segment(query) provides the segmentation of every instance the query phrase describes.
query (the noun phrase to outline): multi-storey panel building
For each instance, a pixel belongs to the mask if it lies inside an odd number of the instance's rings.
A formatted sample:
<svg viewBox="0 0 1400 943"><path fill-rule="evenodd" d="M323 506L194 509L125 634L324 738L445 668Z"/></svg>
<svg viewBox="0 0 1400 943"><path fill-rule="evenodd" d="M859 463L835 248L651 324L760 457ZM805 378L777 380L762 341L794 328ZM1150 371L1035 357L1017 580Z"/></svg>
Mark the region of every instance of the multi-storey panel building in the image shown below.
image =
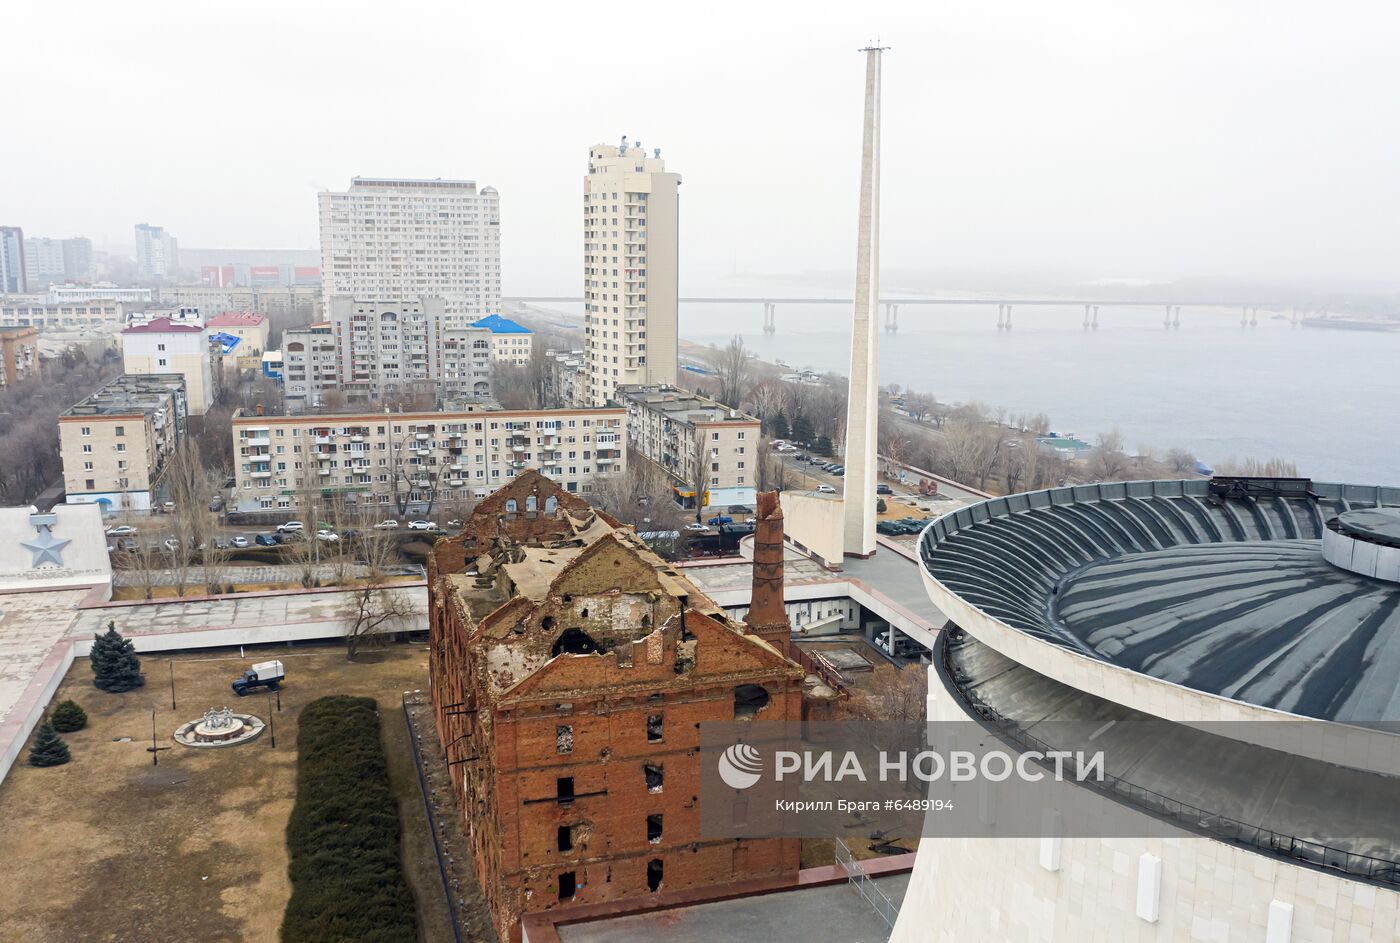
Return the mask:
<svg viewBox="0 0 1400 943"><path fill-rule="evenodd" d="M702 722L801 721L803 672L783 654L790 628L782 621L778 648L755 629L731 621L701 591L652 552L634 533L541 476L529 475L507 485L478 506L460 534L438 542L430 559L430 693L441 741L446 747L456 803L468 825L478 877L501 941L521 940L521 915L573 905L601 904L661 892L795 874L799 861L799 843L793 838L715 839L702 835L696 798L700 773L699 733Z"/></svg>
<svg viewBox="0 0 1400 943"><path fill-rule="evenodd" d="M67 504L96 503L107 513L150 510L156 502L156 489L166 460L186 432L187 418L184 377L178 374L122 375L91 396L70 408L59 419L61 457L63 462Z"/></svg>
<svg viewBox="0 0 1400 943"><path fill-rule="evenodd" d="M253 311L268 317L283 315L299 315L310 318L322 297L319 284L304 285L257 287L178 286L162 287L159 291L159 299L164 304L196 307L206 311Z"/></svg>
<svg viewBox="0 0 1400 943"><path fill-rule="evenodd" d="M419 513L428 507L479 498L528 469L542 470L562 482L567 491L586 494L625 476L624 412L621 408L509 411L470 408L456 411L409 413L368 412L327 415L267 416L236 414L232 424L236 484L235 505L240 510L295 509L310 495L341 495L348 504L385 507L399 513Z"/></svg>
<svg viewBox="0 0 1400 943"><path fill-rule="evenodd" d="M387 300L442 298L451 327L464 327L500 307L499 193L468 180L421 180L356 177L346 192L323 191L319 195L322 277L326 294Z"/></svg>
<svg viewBox="0 0 1400 943"><path fill-rule="evenodd" d="M699 496L700 505L751 504L755 499L761 444L761 423L755 418L700 395L672 387L650 386L626 388L619 393L628 410L628 441L640 454L666 471L676 483L676 494L687 506L695 507L697 485L703 481L705 489Z"/></svg>
<svg viewBox="0 0 1400 943"><path fill-rule="evenodd" d="M0 303L0 327L35 327L44 332L70 332L115 333L124 326L126 315L124 305L117 301L103 300L48 302L26 299L12 299Z"/></svg>
<svg viewBox="0 0 1400 943"><path fill-rule="evenodd" d="M63 240L46 237L29 237L24 239L25 266L29 281L37 288L47 285L51 282L62 282L66 278Z"/></svg>
<svg viewBox="0 0 1400 943"><path fill-rule="evenodd" d="M178 272L178 243L174 236L164 231L163 227L145 223L135 225L136 263L138 277L145 279L160 279L175 276Z"/></svg>
<svg viewBox="0 0 1400 943"><path fill-rule="evenodd" d="M322 406L327 393L339 387L339 373L336 340L328 322L284 331L282 342L282 371L284 404L289 412L298 412Z"/></svg>
<svg viewBox="0 0 1400 943"><path fill-rule="evenodd" d="M441 298L367 300L338 296L330 298L329 323L335 339L339 385L351 400L365 402L405 390L422 389L441 401L489 397L491 389L491 332L483 327L452 328Z"/></svg>
<svg viewBox="0 0 1400 943"><path fill-rule="evenodd" d="M105 300L128 304L150 304L153 299L153 291L150 287L142 288L121 287L109 282L90 284L72 284L52 285L48 287L46 299L49 304L79 303Z"/></svg>
<svg viewBox="0 0 1400 943"><path fill-rule="evenodd" d="M628 147L625 136L620 146L598 144L590 149L588 174L584 178L584 263L586 402L595 406L615 401L618 386L677 383L678 193L680 174L667 173L658 148L650 158L639 144Z"/></svg>
<svg viewBox="0 0 1400 943"><path fill-rule="evenodd" d="M7 386L39 375L38 330L33 327L0 327L0 386Z"/></svg>

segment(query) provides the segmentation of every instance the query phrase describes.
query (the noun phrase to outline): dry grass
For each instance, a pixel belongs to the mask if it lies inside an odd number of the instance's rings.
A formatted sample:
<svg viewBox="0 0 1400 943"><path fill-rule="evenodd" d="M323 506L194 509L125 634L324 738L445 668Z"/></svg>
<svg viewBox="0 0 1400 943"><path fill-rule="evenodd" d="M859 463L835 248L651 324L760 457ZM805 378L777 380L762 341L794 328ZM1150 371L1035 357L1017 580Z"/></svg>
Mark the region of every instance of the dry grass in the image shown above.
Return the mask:
<svg viewBox="0 0 1400 943"><path fill-rule="evenodd" d="M86 943L90 941L241 941L275 943L289 892L284 834L295 790L297 717L301 706L325 694L341 693L371 696L379 702L394 788L405 824L405 863L429 940L442 939L442 894L430 848L400 705L401 691L426 686L426 651L420 646L394 645L348 663L340 645L224 653L215 651L174 656L178 711L171 712L167 658L143 658L148 687L119 696L94 689L87 659L78 659L54 699L76 699L89 714L88 728L66 736L74 757L69 765L43 770L18 763L0 788L0 861L5 862L5 879L0 882L0 940L33 943ZM174 744L170 736L179 724L224 704L275 721L277 748L266 731L260 739L237 747L201 751ZM248 663L279 657L288 671L280 713L271 712L266 694L238 699L228 687ZM151 764L151 711L154 706L159 746L159 767Z"/></svg>

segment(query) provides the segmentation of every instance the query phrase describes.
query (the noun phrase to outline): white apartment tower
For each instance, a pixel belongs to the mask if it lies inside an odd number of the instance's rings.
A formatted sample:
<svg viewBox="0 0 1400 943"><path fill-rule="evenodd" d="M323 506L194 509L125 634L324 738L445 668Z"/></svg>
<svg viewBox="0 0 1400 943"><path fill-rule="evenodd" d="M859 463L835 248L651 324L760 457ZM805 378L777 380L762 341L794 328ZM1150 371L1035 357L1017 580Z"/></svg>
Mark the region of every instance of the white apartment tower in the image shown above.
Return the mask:
<svg viewBox="0 0 1400 943"><path fill-rule="evenodd" d="M492 186L479 189L473 180L422 180L355 177L346 192L323 191L319 195L323 295L394 301L441 298L450 327L462 327L500 309L499 193Z"/></svg>
<svg viewBox="0 0 1400 943"><path fill-rule="evenodd" d="M629 146L624 136L620 145L595 145L590 149L588 173L584 181L584 285L586 340L581 405L598 406L618 402L616 391L619 386L660 384L674 385L677 379L678 205L679 174L667 173L658 148L649 157L640 143Z"/></svg>

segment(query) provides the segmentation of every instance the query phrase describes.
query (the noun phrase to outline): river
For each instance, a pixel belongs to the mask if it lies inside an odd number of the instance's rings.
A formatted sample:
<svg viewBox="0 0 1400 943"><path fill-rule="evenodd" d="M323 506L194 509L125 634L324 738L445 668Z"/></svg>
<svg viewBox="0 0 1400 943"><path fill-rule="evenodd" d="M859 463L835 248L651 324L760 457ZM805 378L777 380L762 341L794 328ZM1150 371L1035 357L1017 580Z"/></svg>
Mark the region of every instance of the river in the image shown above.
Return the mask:
<svg viewBox="0 0 1400 943"><path fill-rule="evenodd" d="M1083 306L1022 306L1014 309L1012 331L997 331L997 306L903 306L897 334L880 333L880 384L897 383L953 403L977 400L1012 413L1047 413L1055 430L1093 441L1098 433L1119 428L1129 449L1185 447L1213 467L1233 458L1284 458L1297 464L1300 474L1323 481L1400 485L1400 333L1293 327L1289 319L1260 310L1256 327L1241 327L1239 310L1182 307L1180 328L1164 329L1162 307L1100 308L1098 330L1085 332ZM760 358L818 371L849 372L850 311L848 306L791 304L777 306L775 334L763 334L761 305L684 304L681 310L680 335L692 341L721 346L737 332ZM798 293L745 291L745 295Z"/></svg>

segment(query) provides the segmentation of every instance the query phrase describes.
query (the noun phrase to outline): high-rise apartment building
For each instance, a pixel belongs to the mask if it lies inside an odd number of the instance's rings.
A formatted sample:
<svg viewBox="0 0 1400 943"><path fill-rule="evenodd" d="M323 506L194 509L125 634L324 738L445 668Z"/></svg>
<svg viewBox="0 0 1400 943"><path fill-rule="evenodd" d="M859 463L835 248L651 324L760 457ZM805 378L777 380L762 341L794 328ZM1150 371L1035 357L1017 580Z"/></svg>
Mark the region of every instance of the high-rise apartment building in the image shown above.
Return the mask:
<svg viewBox="0 0 1400 943"><path fill-rule="evenodd" d="M615 402L618 386L650 384L674 385L677 379L678 203L679 174L667 173L658 148L649 158L640 143L629 146L624 136L620 146L599 144L590 149L588 172L584 181L584 286L586 335L584 395L589 406Z"/></svg>
<svg viewBox="0 0 1400 943"><path fill-rule="evenodd" d="M138 277L148 279L160 279L174 276L178 269L178 244L176 238L165 232L162 227L144 223L135 225L136 257Z"/></svg>
<svg viewBox="0 0 1400 943"><path fill-rule="evenodd" d="M346 192L323 191L319 195L322 274L325 296L344 295L362 299L393 300L441 297L450 327L461 327L498 310L500 302L499 195L494 187L478 188L474 180L417 180L355 177Z"/></svg>
<svg viewBox="0 0 1400 943"><path fill-rule="evenodd" d="M29 291L25 262L23 230L19 227L0 226L0 294L21 294Z"/></svg>
<svg viewBox="0 0 1400 943"><path fill-rule="evenodd" d="M61 239L45 237L33 237L23 239L23 246L27 276L31 289L38 291L51 284L63 284L67 282L85 282L90 280L92 272L92 250L91 241L84 237Z"/></svg>

